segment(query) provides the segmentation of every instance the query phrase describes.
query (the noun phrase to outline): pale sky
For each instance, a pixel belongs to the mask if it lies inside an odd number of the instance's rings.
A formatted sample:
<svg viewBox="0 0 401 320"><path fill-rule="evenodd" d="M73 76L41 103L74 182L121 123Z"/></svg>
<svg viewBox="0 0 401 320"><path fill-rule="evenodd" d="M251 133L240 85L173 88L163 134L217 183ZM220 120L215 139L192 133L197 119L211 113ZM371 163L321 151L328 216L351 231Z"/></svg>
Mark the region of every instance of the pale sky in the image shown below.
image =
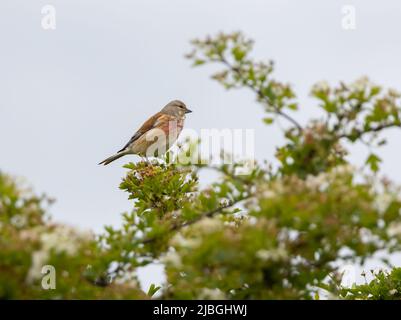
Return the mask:
<svg viewBox="0 0 401 320"><path fill-rule="evenodd" d="M259 0L168 0L114 1L96 0L1 0L0 5L0 135L1 143L0 170L27 178L37 192L45 192L57 200L51 211L55 220L100 231L105 224L119 225L121 219L120 214L132 206L118 185L125 172L121 164L138 159L133 156L104 167L96 164L123 146L142 122L172 99L182 99L194 112L187 118L186 127L197 130L208 128L222 129L227 128L254 129L256 133L256 158L273 160L275 148L283 142L279 126L266 127L261 120L263 113L253 94L245 90L227 92L209 77L215 68L205 67L193 69L183 55L191 50L188 40L223 31L228 32L240 30L255 40L254 57L276 61L276 78L293 83L302 107L296 116L303 121L316 115L316 102L308 97L311 85L320 80L326 80L333 84L340 80L348 82L366 74L375 82L401 90L401 41L401 2L396 0L375 1L361 0L356 1L286 0L265 1ZM382 172L401 184L400 131L393 130L387 134L390 143L379 152L384 160ZM343 5L354 5L356 10L356 30L344 30L341 25ZM53 5L56 10L56 30L44 30L41 25L43 5ZM363 146L352 147L354 164L362 164L367 152Z"/></svg>

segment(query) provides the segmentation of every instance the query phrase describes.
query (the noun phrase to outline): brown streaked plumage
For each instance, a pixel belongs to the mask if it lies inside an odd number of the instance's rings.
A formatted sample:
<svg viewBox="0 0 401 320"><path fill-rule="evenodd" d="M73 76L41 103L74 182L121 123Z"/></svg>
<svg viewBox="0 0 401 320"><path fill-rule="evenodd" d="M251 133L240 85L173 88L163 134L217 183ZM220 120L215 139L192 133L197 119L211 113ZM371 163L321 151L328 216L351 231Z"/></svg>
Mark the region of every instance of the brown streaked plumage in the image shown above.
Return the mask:
<svg viewBox="0 0 401 320"><path fill-rule="evenodd" d="M132 137L125 146L114 155L98 163L106 165L123 156L129 154L135 154L146 157L155 154L160 155L168 150L177 139L183 128L186 114L191 112L184 103L178 100L173 100L165 106L162 110L151 117L146 121Z"/></svg>

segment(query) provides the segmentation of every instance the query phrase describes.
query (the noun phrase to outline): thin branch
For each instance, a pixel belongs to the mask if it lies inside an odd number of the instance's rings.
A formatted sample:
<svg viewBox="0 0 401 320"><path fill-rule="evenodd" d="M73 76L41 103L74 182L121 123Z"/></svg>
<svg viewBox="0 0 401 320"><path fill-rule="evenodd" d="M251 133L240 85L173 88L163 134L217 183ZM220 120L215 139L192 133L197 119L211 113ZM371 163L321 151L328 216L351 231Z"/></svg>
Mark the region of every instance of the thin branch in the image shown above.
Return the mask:
<svg viewBox="0 0 401 320"><path fill-rule="evenodd" d="M395 127L400 127L401 125L399 124L391 123L387 123L389 124L383 124L378 126L374 128L370 128L365 131L359 130L358 130L354 139L356 138L356 139L360 138L364 135L366 134L380 131L384 129ZM338 139L346 138L349 139L355 135L344 133L340 135L339 134Z"/></svg>
<svg viewBox="0 0 401 320"><path fill-rule="evenodd" d="M256 88L249 84L245 82L244 85L253 91L257 94L259 98L263 100L274 109L275 113L281 116L290 122L302 133L303 129L301 125L293 118L289 115L285 113L276 106L271 104L267 97L262 93L260 89ZM241 77L242 77L242 75L238 68L237 68L233 66L222 56L221 57L221 62L224 64L230 69L236 73Z"/></svg>
<svg viewBox="0 0 401 320"><path fill-rule="evenodd" d="M295 125L300 132L304 131L303 130L302 126L293 118L287 114L282 112L281 110L277 110L278 115L282 116L283 117L289 121L294 125Z"/></svg>

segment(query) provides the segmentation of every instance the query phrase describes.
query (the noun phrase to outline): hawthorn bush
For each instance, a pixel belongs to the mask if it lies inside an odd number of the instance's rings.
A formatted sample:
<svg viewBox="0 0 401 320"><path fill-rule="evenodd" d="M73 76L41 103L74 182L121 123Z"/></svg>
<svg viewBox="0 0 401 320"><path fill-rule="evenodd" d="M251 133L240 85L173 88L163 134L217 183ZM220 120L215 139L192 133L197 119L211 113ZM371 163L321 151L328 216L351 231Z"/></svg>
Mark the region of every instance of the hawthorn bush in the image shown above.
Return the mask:
<svg viewBox="0 0 401 320"><path fill-rule="evenodd" d="M34 195L30 189L17 179L0 172L0 299L98 299L121 298L146 298L145 294L139 289L135 278L128 281L102 286L95 281L104 270L110 262L109 252L101 248L92 232L83 232L70 227L52 222L46 212L46 208L51 200L43 196L39 197ZM56 271L56 288L52 290L43 290L42 285L42 268L47 265L52 265Z"/></svg>
<svg viewBox="0 0 401 320"><path fill-rule="evenodd" d="M122 215L122 227L106 227L104 232L97 236L52 223L43 206L47 199L25 194L16 182L4 173L0 177L0 298L127 298L138 299L156 297L167 299L316 299L320 292L326 292L330 298L351 299L400 299L400 270L383 258L389 269L375 274L373 281L348 288L341 286L340 265L345 264L364 265L365 260L385 251L388 255L401 250L401 202L399 186L378 174L381 160L373 150L386 143L381 133L388 128L400 128L400 94L394 90L386 90L364 78L332 87L324 81L312 87L311 96L316 99L319 117L302 124L295 117L299 105L292 86L274 78L274 64L254 61L250 56L253 42L240 33L233 33L192 41L193 51L186 56L197 66L217 63L222 69L212 77L228 89L248 89L254 92L257 100L266 112L265 123L270 126L279 118L285 119L289 126L284 130L285 144L277 147L278 166L254 164L247 175L237 175L238 170L247 166L247 162L215 166L201 161L196 143L187 142L177 154L169 154L163 159L126 164L127 173L119 187L128 194L133 210ZM156 263L165 267L166 282L161 288L152 285L145 293L139 289L136 273L137 268ZM45 264L54 265L57 271L57 289L47 291L40 288L41 268ZM364 164L350 164L347 156L356 142L366 144L369 151ZM199 184L199 174L206 169L219 172L219 179L204 188ZM192 160L184 164L178 159L189 152Z"/></svg>

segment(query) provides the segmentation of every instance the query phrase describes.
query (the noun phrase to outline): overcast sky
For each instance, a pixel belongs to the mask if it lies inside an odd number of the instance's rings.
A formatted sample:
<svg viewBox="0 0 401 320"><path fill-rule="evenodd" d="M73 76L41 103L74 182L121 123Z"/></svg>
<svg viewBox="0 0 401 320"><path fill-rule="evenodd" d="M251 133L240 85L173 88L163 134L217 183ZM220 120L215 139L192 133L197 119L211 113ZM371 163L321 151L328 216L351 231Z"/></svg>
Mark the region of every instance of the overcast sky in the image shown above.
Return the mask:
<svg viewBox="0 0 401 320"><path fill-rule="evenodd" d="M254 57L276 61L276 78L293 83L302 105L297 117L303 121L315 115L314 101L308 97L310 86L321 79L334 84L339 80L350 81L364 75L383 85L401 89L401 40L401 2L396 0L375 1L267 0L198 0L144 0L138 1L106 0L1 0L0 5L0 134L1 143L0 170L26 178L38 192L45 192L58 200L51 210L56 220L99 231L106 224L120 224L120 214L131 207L126 195L117 188L125 170L120 167L129 159L117 161L105 168L96 164L123 146L142 122L172 99L182 99L194 112L187 118L186 127L197 130L205 128L233 128L254 129L256 133L256 156L260 159L273 159L275 149L283 140L278 126L266 127L261 122L263 112L251 93L244 90L228 92L209 78L213 68L192 68L183 55L191 50L188 40L222 31L228 32L241 30L256 41ZM379 152L384 158L383 172L401 184L400 131L393 130L387 134L391 142ZM41 8L52 4L56 10L56 30L43 30ZM342 29L343 5L354 5L356 10L356 30ZM360 165L367 153L363 146L353 148L352 162Z"/></svg>

